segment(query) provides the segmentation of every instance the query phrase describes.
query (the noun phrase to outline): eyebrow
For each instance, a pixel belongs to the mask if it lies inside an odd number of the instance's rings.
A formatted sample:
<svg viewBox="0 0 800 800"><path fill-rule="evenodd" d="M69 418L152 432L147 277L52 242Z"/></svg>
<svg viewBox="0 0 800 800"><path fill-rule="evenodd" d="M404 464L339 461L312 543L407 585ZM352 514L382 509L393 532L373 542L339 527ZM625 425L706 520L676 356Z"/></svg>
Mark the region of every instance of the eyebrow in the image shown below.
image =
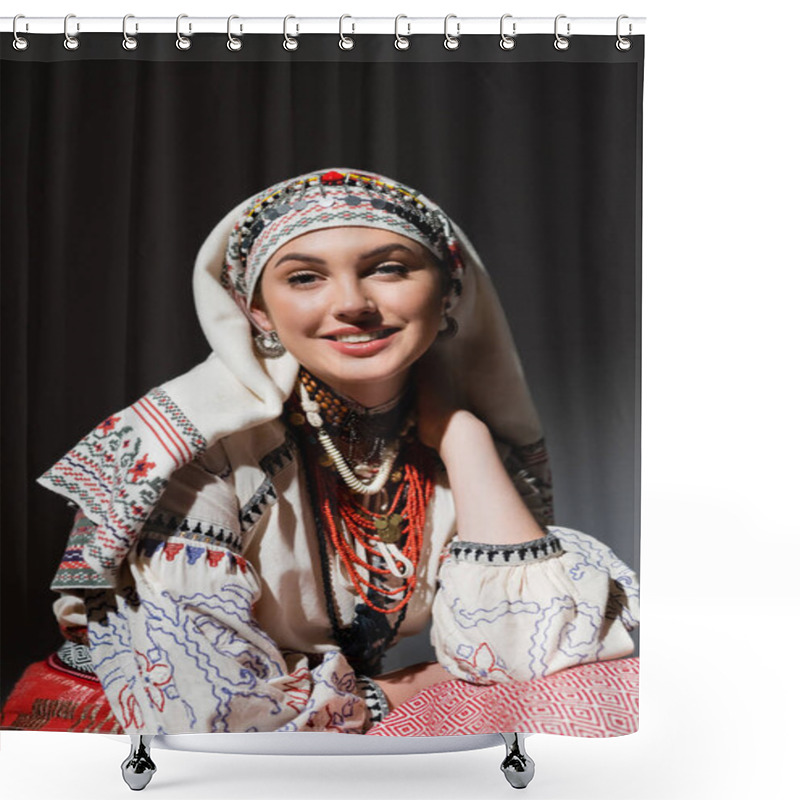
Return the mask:
<svg viewBox="0 0 800 800"><path fill-rule="evenodd" d="M381 246L360 255L358 259L363 260L388 253L397 250L402 250L416 256L417 254L410 248L400 243L392 243L387 245ZM325 259L318 257L300 253L290 253L281 257L275 264L275 269L283 263L287 261L294 260L317 264L326 264Z"/></svg>

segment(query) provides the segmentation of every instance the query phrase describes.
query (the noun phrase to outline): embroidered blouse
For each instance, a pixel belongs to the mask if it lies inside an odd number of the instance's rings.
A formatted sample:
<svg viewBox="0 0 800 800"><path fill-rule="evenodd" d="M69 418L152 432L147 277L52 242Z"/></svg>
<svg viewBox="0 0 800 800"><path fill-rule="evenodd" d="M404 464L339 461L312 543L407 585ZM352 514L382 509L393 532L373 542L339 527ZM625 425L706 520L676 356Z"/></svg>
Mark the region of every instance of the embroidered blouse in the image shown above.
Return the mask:
<svg viewBox="0 0 800 800"><path fill-rule="evenodd" d="M360 600L334 550L323 564L297 444L279 419L226 437L174 473L123 565L115 588L91 588L77 556L92 524L79 513L63 563L52 585L63 594L54 607L63 628L87 621L92 666L119 721L127 732L172 733L235 731L330 730L360 734L380 715L380 701L367 679L356 674L331 634L330 603L344 628L357 622ZM550 526L546 537L521 545L491 545L463 542L457 538L453 500L444 471L439 473L428 508L416 589L397 631L398 639L420 633L432 617L431 639L439 662L455 677L478 684L534 679L573 665L625 656L634 648L628 632L637 624L638 587L634 573L597 539L577 531ZM539 457L542 443L526 452L506 452L504 461L520 493L542 522L548 522L549 486L524 467ZM332 598L324 592L324 568L328 568ZM376 631L374 646L378 651L387 644Z"/></svg>

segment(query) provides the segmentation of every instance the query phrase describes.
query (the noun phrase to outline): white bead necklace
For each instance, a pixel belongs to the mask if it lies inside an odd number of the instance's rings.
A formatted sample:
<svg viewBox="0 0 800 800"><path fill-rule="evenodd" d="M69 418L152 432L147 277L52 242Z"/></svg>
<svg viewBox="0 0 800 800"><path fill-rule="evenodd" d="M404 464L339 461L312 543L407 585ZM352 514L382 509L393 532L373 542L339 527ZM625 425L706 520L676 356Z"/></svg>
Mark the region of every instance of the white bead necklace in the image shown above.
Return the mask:
<svg viewBox="0 0 800 800"><path fill-rule="evenodd" d="M376 475L369 483L365 483L356 476L324 428L319 404L311 400L305 386L301 381L300 386L300 394L301 404L309 425L316 429L319 440L346 485L355 492L366 495L374 495L379 493L384 487L389 477L399 450L398 443L394 442L387 447L387 452Z"/></svg>

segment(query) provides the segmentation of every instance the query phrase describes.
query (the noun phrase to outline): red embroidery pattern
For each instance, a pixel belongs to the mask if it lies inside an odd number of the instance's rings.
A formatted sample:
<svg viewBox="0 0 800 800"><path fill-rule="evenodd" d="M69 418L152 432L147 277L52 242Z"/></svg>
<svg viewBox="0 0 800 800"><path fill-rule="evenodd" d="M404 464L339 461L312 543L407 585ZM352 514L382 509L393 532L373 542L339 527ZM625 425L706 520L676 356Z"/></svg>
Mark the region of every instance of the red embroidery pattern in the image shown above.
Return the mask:
<svg viewBox="0 0 800 800"><path fill-rule="evenodd" d="M510 681L514 679L498 663L495 655L488 643L484 642L474 651L471 660L457 657L455 659L472 678L475 683L486 684Z"/></svg>

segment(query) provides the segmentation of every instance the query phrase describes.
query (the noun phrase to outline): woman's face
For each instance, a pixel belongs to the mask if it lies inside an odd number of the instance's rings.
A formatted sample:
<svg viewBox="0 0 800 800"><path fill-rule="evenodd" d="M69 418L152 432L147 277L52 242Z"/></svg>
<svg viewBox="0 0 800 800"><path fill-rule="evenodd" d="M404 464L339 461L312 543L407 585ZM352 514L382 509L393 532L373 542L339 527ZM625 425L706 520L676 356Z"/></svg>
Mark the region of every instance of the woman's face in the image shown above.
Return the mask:
<svg viewBox="0 0 800 800"><path fill-rule="evenodd" d="M442 275L428 249L403 235L368 227L338 227L302 234L277 250L264 267L252 312L262 329L276 330L283 344L305 368L341 393L369 407L396 397L406 381L410 367L428 349L436 337L445 305Z"/></svg>

